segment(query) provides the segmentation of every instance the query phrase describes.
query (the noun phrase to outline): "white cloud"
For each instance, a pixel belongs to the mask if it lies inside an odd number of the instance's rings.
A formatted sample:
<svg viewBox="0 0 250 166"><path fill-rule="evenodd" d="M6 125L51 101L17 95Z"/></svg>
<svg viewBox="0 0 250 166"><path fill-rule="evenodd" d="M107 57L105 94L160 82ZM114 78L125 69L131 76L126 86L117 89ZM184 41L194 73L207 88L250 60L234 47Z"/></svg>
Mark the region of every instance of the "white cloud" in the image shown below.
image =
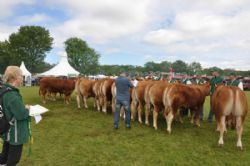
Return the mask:
<svg viewBox="0 0 250 166"><path fill-rule="evenodd" d="M18 27L5 25L5 24L0 23L0 41L8 40L10 34L16 31L17 31Z"/></svg>
<svg viewBox="0 0 250 166"><path fill-rule="evenodd" d="M62 8L62 10L67 11L70 18L62 24L57 26L54 31L62 32L59 34L66 34L64 38L68 37L67 33L68 34L78 35L78 37L87 38L91 40L96 43L102 43L115 38L132 34L142 30L148 22L149 18L147 11L151 0L139 1L130 0L124 1L110 0L106 1L98 0L94 0L90 1L86 0L82 1L78 0L71 1L61 0L56 0L54 1L48 1L46 5L53 6L58 6Z"/></svg>
<svg viewBox="0 0 250 166"><path fill-rule="evenodd" d="M6 19L7 17L11 16L15 13L15 9L14 11L13 8L21 4L24 4L29 5L34 4L34 0L4 0L0 1L0 20L2 19Z"/></svg>
<svg viewBox="0 0 250 166"><path fill-rule="evenodd" d="M47 14L43 13L35 13L37 14L29 15L21 16L18 18L17 19L17 20L19 23L24 25L29 24L44 23L45 23L51 20L51 19Z"/></svg>

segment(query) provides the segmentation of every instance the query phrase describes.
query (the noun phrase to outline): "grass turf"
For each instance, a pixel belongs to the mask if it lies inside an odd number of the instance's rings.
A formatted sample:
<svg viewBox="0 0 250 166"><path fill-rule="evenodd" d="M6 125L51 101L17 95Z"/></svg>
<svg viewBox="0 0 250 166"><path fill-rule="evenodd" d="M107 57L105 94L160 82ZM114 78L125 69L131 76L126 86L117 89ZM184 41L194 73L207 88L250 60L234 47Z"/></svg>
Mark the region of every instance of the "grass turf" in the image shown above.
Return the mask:
<svg viewBox="0 0 250 166"><path fill-rule="evenodd" d="M165 121L162 115L159 116L158 125L158 129L156 132L152 126L152 115L151 118L151 123L150 127L136 122L132 122L132 129L127 130L123 120L120 121L118 131L113 131L113 116L110 114L106 115L95 110L92 105L94 100L89 100L89 109L77 109L74 94L71 98L70 105L64 105L62 98L55 101L48 101L45 105L50 111L42 115L43 119L39 124L35 124L32 118L32 132L34 139L34 143L32 146L32 153L30 157L27 156L28 152L28 145L24 146L22 157L19 166L36 166L93 165L133 165L137 166L146 165L249 165L250 161L250 123L249 114L245 121L242 141L244 146L242 151L236 148L236 131L229 129L224 138L224 146L219 148L217 144L219 137L219 133L215 131L215 123L202 122L200 129L189 123L189 118L184 118L184 124L175 121L172 126L172 135L167 134ZM38 95L38 87L23 87L21 90L25 104L39 104L43 105ZM207 98L205 105L205 120L209 110L209 98ZM250 92L246 92L249 102L250 100Z"/></svg>

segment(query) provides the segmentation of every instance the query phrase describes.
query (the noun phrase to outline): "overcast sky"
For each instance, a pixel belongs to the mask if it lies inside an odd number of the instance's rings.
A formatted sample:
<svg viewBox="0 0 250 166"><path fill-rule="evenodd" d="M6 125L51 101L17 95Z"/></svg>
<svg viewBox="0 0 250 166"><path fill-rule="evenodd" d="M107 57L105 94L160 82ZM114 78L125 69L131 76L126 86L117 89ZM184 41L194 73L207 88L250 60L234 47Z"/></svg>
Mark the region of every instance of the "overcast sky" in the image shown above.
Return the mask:
<svg viewBox="0 0 250 166"><path fill-rule="evenodd" d="M156 62L182 60L188 63L196 61L201 63L203 68L216 66L222 68L232 68L242 70L250 70L250 0L0 0L0 41L5 41L11 33L16 32L21 25L37 25L42 26L49 30L51 35L54 39L53 49L47 56L45 60L50 63L57 63L60 55L64 53L64 41L71 37L78 37L84 40L101 55L100 64L120 64L143 65L150 60Z"/></svg>

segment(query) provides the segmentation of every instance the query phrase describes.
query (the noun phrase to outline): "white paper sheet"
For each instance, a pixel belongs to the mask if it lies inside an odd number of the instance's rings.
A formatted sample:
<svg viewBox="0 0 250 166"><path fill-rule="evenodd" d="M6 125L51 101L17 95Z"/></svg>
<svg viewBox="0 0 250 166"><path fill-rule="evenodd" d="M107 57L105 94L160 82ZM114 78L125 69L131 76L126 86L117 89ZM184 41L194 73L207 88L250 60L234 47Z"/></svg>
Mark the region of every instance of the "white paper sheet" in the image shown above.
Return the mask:
<svg viewBox="0 0 250 166"><path fill-rule="evenodd" d="M29 115L32 116L40 115L50 110L48 110L48 109L40 105L33 105L35 106L30 106Z"/></svg>
<svg viewBox="0 0 250 166"><path fill-rule="evenodd" d="M40 115L36 115L34 116L35 120L36 124L37 124L42 120L42 116Z"/></svg>

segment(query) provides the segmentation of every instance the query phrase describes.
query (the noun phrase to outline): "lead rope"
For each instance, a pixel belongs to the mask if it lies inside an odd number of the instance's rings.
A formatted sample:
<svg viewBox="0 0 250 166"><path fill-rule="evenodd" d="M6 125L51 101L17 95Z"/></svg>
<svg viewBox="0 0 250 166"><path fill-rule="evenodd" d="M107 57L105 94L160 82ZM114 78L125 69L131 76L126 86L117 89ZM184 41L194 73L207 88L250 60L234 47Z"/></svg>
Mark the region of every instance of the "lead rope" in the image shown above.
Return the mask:
<svg viewBox="0 0 250 166"><path fill-rule="evenodd" d="M32 152L31 145L32 147L33 142L33 138L30 124L30 120L28 123L29 129L29 144L28 155L26 156L30 157Z"/></svg>

